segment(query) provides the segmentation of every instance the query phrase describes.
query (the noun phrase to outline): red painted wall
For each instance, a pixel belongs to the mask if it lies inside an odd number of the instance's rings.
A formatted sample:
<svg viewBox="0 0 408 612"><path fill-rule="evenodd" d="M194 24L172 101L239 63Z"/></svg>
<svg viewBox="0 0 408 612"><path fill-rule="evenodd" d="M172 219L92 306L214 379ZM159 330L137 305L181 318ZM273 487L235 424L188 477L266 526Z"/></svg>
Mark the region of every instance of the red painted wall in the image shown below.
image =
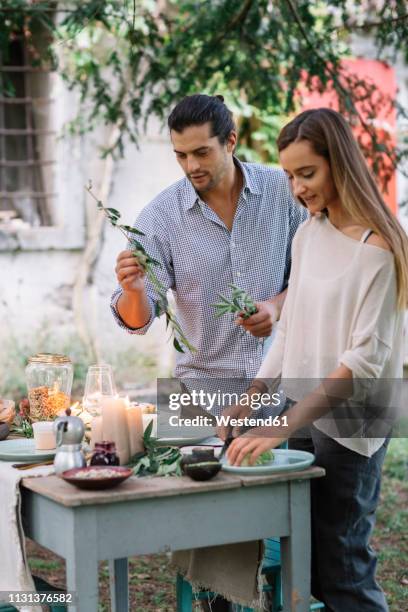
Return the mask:
<svg viewBox="0 0 408 612"><path fill-rule="evenodd" d="M347 59L342 62L344 68L349 72L364 80L374 83L380 92L391 97L394 101L397 89L394 69L386 64L375 60L359 59ZM332 93L328 92L323 93L302 91L301 96L301 104L302 110L310 109L320 107L329 107L337 110L337 106L335 97ZM375 121L378 131L385 130L390 134L394 146L396 141L396 110L388 108L382 109ZM397 210L396 177L394 172L393 176L389 182L387 189L388 193L382 191L383 197L395 214ZM359 111L365 119L368 118L363 105L359 103Z"/></svg>

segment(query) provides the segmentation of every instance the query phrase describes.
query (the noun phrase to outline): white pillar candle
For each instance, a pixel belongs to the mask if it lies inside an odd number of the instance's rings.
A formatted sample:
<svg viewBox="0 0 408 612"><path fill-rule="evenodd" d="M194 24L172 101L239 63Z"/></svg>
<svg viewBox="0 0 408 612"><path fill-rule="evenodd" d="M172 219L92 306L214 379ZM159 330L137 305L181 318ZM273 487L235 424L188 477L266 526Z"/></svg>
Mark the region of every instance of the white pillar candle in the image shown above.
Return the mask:
<svg viewBox="0 0 408 612"><path fill-rule="evenodd" d="M117 452L121 465L126 464L129 460L130 456L129 439L129 432L127 416L127 401L121 398L113 397L102 398L103 439L107 441L111 441L115 442Z"/></svg>
<svg viewBox="0 0 408 612"><path fill-rule="evenodd" d="M102 416L97 416L92 418L91 425L91 432L90 445L92 451L95 447L95 443L103 441L103 423Z"/></svg>
<svg viewBox="0 0 408 612"><path fill-rule="evenodd" d="M127 417L129 433L130 456L132 457L133 455L144 450L143 437L143 426L141 408L140 406L129 405L127 408Z"/></svg>
<svg viewBox="0 0 408 612"><path fill-rule="evenodd" d="M56 448L56 435L53 428L54 422L52 421L41 421L33 423L33 431L35 446L35 450L50 450Z"/></svg>

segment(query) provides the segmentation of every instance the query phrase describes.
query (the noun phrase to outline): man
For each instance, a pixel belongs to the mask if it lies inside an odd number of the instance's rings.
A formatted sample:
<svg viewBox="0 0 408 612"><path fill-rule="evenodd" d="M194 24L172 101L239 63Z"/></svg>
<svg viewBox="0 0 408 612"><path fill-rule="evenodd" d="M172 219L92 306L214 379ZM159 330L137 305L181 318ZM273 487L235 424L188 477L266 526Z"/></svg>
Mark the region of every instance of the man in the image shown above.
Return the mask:
<svg viewBox="0 0 408 612"><path fill-rule="evenodd" d="M290 252L292 239L298 226L306 217L306 213L293 199L286 177L281 170L257 164L242 163L234 156L237 134L232 115L220 97L197 94L184 98L173 110L168 119L171 140L176 157L186 176L166 189L144 208L134 225L146 235L140 240L150 255L161 262L161 268L154 268L164 287L172 290L175 298L177 315L185 335L197 351L177 355L175 375L180 378L232 378L251 379L257 373L265 351L265 340L269 337L283 305L290 268ZM112 311L119 325L131 333L145 334L154 320L157 297L152 286L144 277L144 272L128 249L117 257L116 273L120 286L112 296ZM239 317L233 322L228 315L215 319L213 305L221 294L229 295L229 283L234 283L247 291L256 301L257 313L245 320Z"/></svg>
<svg viewBox="0 0 408 612"><path fill-rule="evenodd" d="M189 342L197 348L196 352L177 353L175 375L181 379L241 379L240 393L246 388L246 379L252 379L257 373L265 352L265 345L279 316L284 300L290 269L291 242L299 225L306 217L306 213L293 199L285 174L280 170L256 164L241 163L234 155L238 135L232 117L221 96L194 95L185 98L174 108L168 119L171 141L178 161L186 176L158 195L140 214L134 225L146 235L140 239L150 256L161 262L161 268L155 268L158 277L165 287L173 291L178 319ZM112 311L119 325L131 333L146 334L155 317L157 297L151 283L146 280L143 270L128 249L117 257L116 273L120 286L112 296ZM229 283L234 283L249 293L256 302L257 313L245 320L225 315L217 319L212 304L218 301L219 294L230 295ZM230 609L228 602L219 597L210 603L203 602L203 609L219 612Z"/></svg>

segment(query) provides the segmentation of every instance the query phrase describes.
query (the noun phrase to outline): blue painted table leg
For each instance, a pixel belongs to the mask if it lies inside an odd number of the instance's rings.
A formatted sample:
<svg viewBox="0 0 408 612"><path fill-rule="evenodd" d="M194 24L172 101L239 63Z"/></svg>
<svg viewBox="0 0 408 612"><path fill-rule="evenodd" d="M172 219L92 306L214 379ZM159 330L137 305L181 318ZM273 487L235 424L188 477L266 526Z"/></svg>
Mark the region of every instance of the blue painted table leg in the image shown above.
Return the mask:
<svg viewBox="0 0 408 612"><path fill-rule="evenodd" d="M98 612L98 560L95 547L97 539L95 514L92 508L86 507L73 512L66 521L63 533L67 544L66 565L67 591L72 592L77 596L78 605L68 605L68 612Z"/></svg>
<svg viewBox="0 0 408 612"><path fill-rule="evenodd" d="M192 588L189 582L183 579L183 577L179 574L177 574L176 585L177 608L177 612L192 612L193 599L193 595Z"/></svg>
<svg viewBox="0 0 408 612"><path fill-rule="evenodd" d="M310 549L311 545L310 526L310 484L308 480L294 485L290 482L289 499L289 513L291 525L291 536L281 538L281 556L283 591L283 612L308 612L310 604Z"/></svg>
<svg viewBox="0 0 408 612"><path fill-rule="evenodd" d="M98 565L97 558L88 551L83 550L76 555L73 554L66 557L66 563L67 591L74 593L77 598L78 605L68 605L68 612L98 612Z"/></svg>
<svg viewBox="0 0 408 612"><path fill-rule="evenodd" d="M111 598L111 612L128 612L129 608L128 570L128 558L122 558L109 561L110 594Z"/></svg>

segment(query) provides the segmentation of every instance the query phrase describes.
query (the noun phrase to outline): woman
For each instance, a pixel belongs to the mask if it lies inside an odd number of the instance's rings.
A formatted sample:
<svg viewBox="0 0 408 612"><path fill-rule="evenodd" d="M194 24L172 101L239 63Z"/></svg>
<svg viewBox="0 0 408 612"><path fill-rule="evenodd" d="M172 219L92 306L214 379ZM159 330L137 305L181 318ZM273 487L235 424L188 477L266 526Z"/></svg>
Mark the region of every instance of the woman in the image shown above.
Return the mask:
<svg viewBox="0 0 408 612"><path fill-rule="evenodd" d="M359 406L358 398L368 397L367 384L375 380L402 377L403 312L407 302L408 274L408 242L404 231L385 205L349 127L339 113L323 108L304 112L283 128L278 140L280 161L289 178L294 194L309 211L310 217L298 230L292 246L292 268L288 293L275 340L251 388L251 393L266 390L262 379L288 379L304 383L291 386L290 407L285 411L289 427L255 429L234 441L227 452L230 463L238 465L249 452L251 463L265 450L275 447L295 432L308 425L309 439L291 439L290 447L311 450L316 455L315 463L326 469L326 477L311 481L312 511L312 594L324 603L328 612L381 612L388 609L384 595L375 578L376 557L369 545L379 493L381 473L387 442L374 427L371 439L368 432L373 421L360 421L353 416L345 423L343 418L336 419L345 398L351 398L351 406ZM365 432L359 437L356 433L361 424ZM331 418L320 418L331 410ZM304 391L307 380L312 390ZM369 411L364 403L365 417Z"/></svg>

